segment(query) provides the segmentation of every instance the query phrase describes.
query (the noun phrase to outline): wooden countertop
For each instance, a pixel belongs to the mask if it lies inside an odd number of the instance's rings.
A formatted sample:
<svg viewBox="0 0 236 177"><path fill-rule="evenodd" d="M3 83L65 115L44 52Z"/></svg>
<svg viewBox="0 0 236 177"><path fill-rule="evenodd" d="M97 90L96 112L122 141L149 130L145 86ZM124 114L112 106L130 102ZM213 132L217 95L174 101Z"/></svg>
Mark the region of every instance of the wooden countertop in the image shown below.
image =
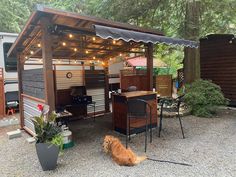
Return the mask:
<svg viewBox="0 0 236 177"><path fill-rule="evenodd" d="M115 94L115 96L123 96L127 98L137 97L142 96L151 95L155 94L156 96L156 92L150 91L134 91L130 92L124 92L120 94Z"/></svg>

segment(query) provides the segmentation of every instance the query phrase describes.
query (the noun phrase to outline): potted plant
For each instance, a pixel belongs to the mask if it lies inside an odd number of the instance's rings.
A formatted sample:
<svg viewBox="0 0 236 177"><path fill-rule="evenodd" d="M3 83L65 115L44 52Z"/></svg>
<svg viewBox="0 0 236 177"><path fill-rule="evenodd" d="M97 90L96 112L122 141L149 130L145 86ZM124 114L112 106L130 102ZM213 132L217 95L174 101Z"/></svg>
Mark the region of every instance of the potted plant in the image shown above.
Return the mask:
<svg viewBox="0 0 236 177"><path fill-rule="evenodd" d="M63 138L61 134L61 128L56 125L55 120L56 116L55 113L52 113L47 116L49 110L49 106L44 106L39 104L37 107L41 113L40 116L36 116L32 118L32 120L34 124L36 136L35 135L36 141L36 150L39 161L44 171L48 170L52 170L56 168L58 156L60 151L63 147Z"/></svg>

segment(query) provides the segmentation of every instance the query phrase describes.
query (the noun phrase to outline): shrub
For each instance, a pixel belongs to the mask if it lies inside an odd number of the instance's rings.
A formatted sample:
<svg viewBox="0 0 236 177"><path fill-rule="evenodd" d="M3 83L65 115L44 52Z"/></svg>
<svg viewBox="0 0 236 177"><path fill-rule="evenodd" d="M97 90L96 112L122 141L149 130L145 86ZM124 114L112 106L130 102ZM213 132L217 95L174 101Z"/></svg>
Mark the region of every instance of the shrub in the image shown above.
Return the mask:
<svg viewBox="0 0 236 177"><path fill-rule="evenodd" d="M191 84L187 84L182 92L184 91L185 94L184 99L186 104L191 107L193 115L203 117L212 117L214 113L215 114L217 107L218 106L223 105L227 105L228 103L227 99L225 99L220 87L220 86L217 85L211 82L211 81L199 79L200 80L197 80Z"/></svg>

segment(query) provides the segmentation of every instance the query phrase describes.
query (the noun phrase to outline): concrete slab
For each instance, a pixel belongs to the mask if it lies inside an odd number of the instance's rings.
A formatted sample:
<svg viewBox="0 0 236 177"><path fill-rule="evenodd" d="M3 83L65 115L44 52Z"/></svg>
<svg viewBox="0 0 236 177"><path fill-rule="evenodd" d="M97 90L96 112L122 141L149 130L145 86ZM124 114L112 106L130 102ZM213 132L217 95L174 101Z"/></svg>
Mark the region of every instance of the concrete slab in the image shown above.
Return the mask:
<svg viewBox="0 0 236 177"><path fill-rule="evenodd" d="M10 126L11 125L15 125L19 124L19 119L15 117L10 117L12 118L4 118L0 120L0 127Z"/></svg>
<svg viewBox="0 0 236 177"><path fill-rule="evenodd" d="M21 131L22 130L18 129L14 131L7 132L8 138L11 139L17 138L22 136Z"/></svg>
<svg viewBox="0 0 236 177"><path fill-rule="evenodd" d="M33 137L30 137L25 140L30 144L37 142L35 141L37 140Z"/></svg>

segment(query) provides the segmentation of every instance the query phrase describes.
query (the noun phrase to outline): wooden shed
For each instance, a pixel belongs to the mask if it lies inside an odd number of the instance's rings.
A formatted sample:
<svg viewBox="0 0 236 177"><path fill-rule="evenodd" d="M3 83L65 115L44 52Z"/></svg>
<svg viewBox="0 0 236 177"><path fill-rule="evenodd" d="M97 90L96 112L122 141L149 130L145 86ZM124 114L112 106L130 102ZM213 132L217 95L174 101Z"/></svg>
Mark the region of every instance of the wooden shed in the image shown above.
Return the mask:
<svg viewBox="0 0 236 177"><path fill-rule="evenodd" d="M39 5L31 16L17 39L9 51L7 56L17 56L18 60L19 93L20 97L20 113L21 127L28 131L29 133L34 134L34 129L31 118L41 113L37 109L37 103L49 105L51 111L56 110L56 108L62 104L70 104L69 95L73 86L82 86L81 92L91 95L96 102L96 112L109 112L108 87L108 62L111 58L132 53L147 56L147 70L145 83L141 83L146 86L146 90L152 90L153 84L153 44L160 43L179 45L195 48L199 45L193 41L171 38L163 36L162 32L143 28L131 25L88 16L84 16L76 13L67 12L53 9ZM79 114L83 113L87 114L92 110L84 111L76 110ZM28 65L35 65L39 68L29 69Z"/></svg>
<svg viewBox="0 0 236 177"><path fill-rule="evenodd" d="M225 97L229 99L232 105L236 105L236 40L234 34L212 34L200 39L200 58L201 74L201 78L204 79L212 80L213 82L221 87Z"/></svg>

